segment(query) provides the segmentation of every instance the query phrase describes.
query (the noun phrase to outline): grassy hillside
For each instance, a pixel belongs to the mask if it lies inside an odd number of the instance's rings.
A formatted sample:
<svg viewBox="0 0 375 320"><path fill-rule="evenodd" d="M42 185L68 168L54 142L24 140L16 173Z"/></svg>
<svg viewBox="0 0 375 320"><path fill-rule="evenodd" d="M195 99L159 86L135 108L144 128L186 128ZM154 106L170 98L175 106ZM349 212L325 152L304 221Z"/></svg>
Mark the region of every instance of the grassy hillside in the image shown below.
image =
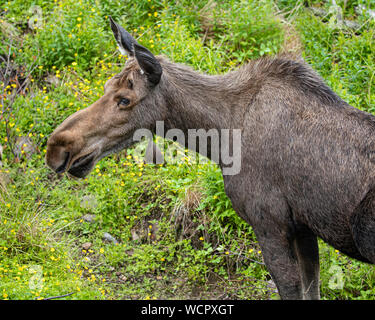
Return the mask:
<svg viewBox="0 0 375 320"><path fill-rule="evenodd" d="M330 1L271 0L215 1L200 0L160 1L149 0L125 1L63 0L59 1L17 0L7 2L0 0L0 144L1 148L0 187L0 299L40 299L53 296L67 295L65 299L279 299L262 259L261 252L251 228L237 216L224 192L221 173L213 163L194 164L187 155L180 164L144 165L134 155L134 148L102 160L84 181L55 176L44 164L46 142L53 129L70 114L89 105L102 95L105 81L121 70L126 58L117 51L108 20L109 14L136 37L139 42L154 52L191 66L197 70L211 74L224 73L254 58L281 53L302 56L345 101L360 109L375 113L375 18L371 15L375 5L371 0L336 0L337 7ZM320 242L322 299L372 299L375 293L375 273L372 266L350 259L322 242Z"/></svg>

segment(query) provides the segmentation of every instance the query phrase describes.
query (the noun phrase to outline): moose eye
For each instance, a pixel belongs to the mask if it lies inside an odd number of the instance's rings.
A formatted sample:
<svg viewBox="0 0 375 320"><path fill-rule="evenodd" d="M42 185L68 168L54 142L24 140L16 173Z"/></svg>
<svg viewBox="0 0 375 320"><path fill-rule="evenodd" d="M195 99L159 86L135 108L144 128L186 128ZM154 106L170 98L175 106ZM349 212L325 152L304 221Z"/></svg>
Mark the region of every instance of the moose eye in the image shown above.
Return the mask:
<svg viewBox="0 0 375 320"><path fill-rule="evenodd" d="M121 98L118 104L118 106L127 106L130 102L130 100L126 98Z"/></svg>

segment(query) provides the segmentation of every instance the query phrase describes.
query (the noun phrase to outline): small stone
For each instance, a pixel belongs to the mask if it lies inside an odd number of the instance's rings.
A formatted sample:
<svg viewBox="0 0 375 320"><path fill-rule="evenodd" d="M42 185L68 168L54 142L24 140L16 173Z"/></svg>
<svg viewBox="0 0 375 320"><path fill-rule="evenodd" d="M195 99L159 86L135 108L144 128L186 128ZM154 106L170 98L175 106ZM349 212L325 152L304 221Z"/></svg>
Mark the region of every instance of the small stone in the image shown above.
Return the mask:
<svg viewBox="0 0 375 320"><path fill-rule="evenodd" d="M92 243L90 242L85 242L87 243L83 243L82 246L83 249L86 250L90 249L92 247Z"/></svg>
<svg viewBox="0 0 375 320"><path fill-rule="evenodd" d="M358 29L362 26L360 24L354 21L348 20L344 20L344 24L347 28L354 29Z"/></svg>
<svg viewBox="0 0 375 320"><path fill-rule="evenodd" d="M103 240L110 242L115 243L115 244L119 242L113 237L113 236L106 232L103 235Z"/></svg>
<svg viewBox="0 0 375 320"><path fill-rule="evenodd" d="M122 275L119 276L119 279L124 282L128 279L127 278L126 276L122 274Z"/></svg>
<svg viewBox="0 0 375 320"><path fill-rule="evenodd" d="M82 216L82 219L87 222L92 223L95 221L96 217L96 215L92 214L84 214L86 215Z"/></svg>
<svg viewBox="0 0 375 320"><path fill-rule="evenodd" d="M54 74L49 74L45 79L46 82L52 85L57 86L58 86L60 81L59 80Z"/></svg>
<svg viewBox="0 0 375 320"><path fill-rule="evenodd" d="M4 172L0 172L0 188L1 186L5 188L10 182L11 184L11 179L9 175L10 174L8 174Z"/></svg>
<svg viewBox="0 0 375 320"><path fill-rule="evenodd" d="M358 15L366 15L371 18L375 20L375 10L367 9L366 6L362 5L357 5L359 6L355 7L355 10Z"/></svg>
<svg viewBox="0 0 375 320"><path fill-rule="evenodd" d="M135 241L140 239L140 237L137 232L137 231L133 229L131 230L132 240Z"/></svg>
<svg viewBox="0 0 375 320"><path fill-rule="evenodd" d="M325 10L321 8L313 7L311 7L308 9L312 11L314 15L321 17L324 17L328 15L328 12Z"/></svg>
<svg viewBox="0 0 375 320"><path fill-rule="evenodd" d="M93 195L84 195L81 201L81 207L85 209L92 210L96 208L98 204L98 202L95 196Z"/></svg>
<svg viewBox="0 0 375 320"><path fill-rule="evenodd" d="M25 136L21 136L16 139L15 147L14 148L14 152L17 158L20 159L25 157L26 159L30 159L34 153L35 154L37 152L37 148L33 142L29 137Z"/></svg>

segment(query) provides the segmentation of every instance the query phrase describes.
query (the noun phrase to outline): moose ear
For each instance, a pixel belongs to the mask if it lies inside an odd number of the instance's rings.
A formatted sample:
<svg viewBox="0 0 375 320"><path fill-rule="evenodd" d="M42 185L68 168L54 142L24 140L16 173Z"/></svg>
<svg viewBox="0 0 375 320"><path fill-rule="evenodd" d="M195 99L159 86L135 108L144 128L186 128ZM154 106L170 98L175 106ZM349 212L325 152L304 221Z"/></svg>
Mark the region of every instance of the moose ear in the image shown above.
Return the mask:
<svg viewBox="0 0 375 320"><path fill-rule="evenodd" d="M133 48L134 44L137 44L136 40L122 27L115 22L114 21L111 16L109 16L110 24L112 30L115 38L120 50L121 54L125 55L134 56Z"/></svg>
<svg viewBox="0 0 375 320"><path fill-rule="evenodd" d="M137 43L134 43L133 45L135 56L136 59L143 72L145 73L148 79L153 85L157 85L159 83L162 73L162 68L159 62L155 57L149 50L142 46Z"/></svg>

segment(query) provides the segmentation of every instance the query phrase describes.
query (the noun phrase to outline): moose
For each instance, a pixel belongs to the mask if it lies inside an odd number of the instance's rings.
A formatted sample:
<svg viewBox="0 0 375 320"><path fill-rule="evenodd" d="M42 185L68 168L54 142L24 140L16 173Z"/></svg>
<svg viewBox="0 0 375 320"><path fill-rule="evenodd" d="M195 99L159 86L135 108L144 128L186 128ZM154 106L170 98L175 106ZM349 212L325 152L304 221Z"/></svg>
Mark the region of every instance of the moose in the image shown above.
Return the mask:
<svg viewBox="0 0 375 320"><path fill-rule="evenodd" d="M261 248L265 264L277 287L281 299L320 299L318 237L348 256L366 263L375 263L375 117L349 105L330 89L316 72L302 60L290 59L285 56L261 57L223 75L207 75L182 64L175 63L162 56L155 56L110 17L110 25L119 48L128 58L122 71L106 82L103 96L91 105L71 115L57 127L47 141L46 164L57 173L65 172L77 178L85 177L99 160L108 155L134 145L133 133L140 128L146 128L154 132L156 121L164 121L165 128L178 128L186 134L189 129L241 129L241 139L235 143L241 143L241 169L236 175L223 175L225 191L238 215L251 225Z"/></svg>

